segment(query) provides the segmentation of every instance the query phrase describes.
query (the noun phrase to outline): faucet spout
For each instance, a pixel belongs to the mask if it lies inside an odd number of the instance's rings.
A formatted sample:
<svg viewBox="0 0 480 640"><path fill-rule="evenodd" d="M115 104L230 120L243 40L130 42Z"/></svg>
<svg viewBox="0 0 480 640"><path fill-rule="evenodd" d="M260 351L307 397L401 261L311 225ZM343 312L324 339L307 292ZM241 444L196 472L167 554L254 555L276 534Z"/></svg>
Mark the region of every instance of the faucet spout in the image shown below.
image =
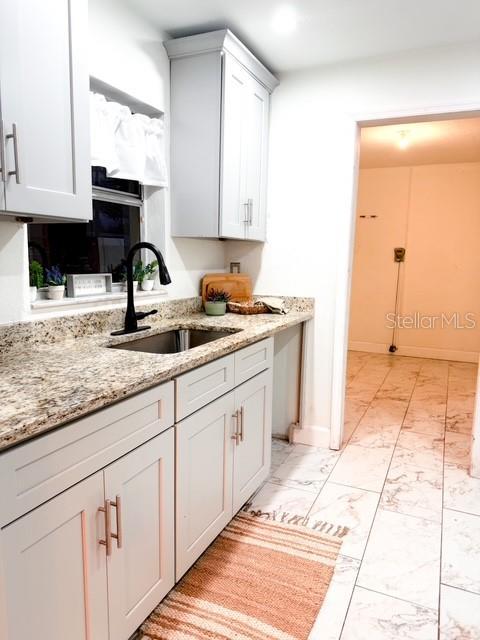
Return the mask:
<svg viewBox="0 0 480 640"><path fill-rule="evenodd" d="M154 253L158 262L160 284L167 285L171 283L171 279L162 255L160 251L152 243L146 242L140 242L133 245L128 252L126 260L127 282L127 307L125 317L124 330L114 332L110 335L119 335L137 332L151 328L148 326L138 326L138 320L157 312L155 310L145 313L136 313L134 303L133 278L133 259L138 250L143 249L148 249Z"/></svg>

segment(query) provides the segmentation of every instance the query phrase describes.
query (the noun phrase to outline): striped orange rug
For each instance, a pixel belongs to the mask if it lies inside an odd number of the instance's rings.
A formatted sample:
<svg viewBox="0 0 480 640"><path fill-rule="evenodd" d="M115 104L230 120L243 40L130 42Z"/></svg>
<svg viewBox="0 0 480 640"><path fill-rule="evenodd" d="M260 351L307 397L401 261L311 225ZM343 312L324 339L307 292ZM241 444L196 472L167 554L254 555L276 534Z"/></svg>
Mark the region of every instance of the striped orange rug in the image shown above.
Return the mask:
<svg viewBox="0 0 480 640"><path fill-rule="evenodd" d="M306 640L327 592L343 537L347 529L286 514L242 511L237 515L151 615L142 628L145 640Z"/></svg>

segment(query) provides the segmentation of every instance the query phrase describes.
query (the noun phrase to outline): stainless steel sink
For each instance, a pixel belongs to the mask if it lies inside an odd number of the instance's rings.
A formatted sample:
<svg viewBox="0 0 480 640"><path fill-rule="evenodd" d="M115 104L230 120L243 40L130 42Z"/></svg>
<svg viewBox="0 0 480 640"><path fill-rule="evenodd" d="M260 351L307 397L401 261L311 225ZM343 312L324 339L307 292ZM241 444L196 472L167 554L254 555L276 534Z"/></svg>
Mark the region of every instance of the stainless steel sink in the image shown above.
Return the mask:
<svg viewBox="0 0 480 640"><path fill-rule="evenodd" d="M111 345L111 348L144 352L160 354L168 354L181 352L206 344L237 332L236 330L211 329L175 329L151 336L116 345Z"/></svg>

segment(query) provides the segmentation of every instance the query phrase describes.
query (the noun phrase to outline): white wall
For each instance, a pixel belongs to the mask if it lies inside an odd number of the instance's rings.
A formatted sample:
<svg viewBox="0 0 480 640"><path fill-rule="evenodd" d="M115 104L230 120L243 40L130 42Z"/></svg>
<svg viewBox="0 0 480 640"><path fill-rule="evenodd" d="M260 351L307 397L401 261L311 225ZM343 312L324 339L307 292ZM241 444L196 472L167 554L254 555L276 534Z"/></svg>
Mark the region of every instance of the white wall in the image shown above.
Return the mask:
<svg viewBox="0 0 480 640"><path fill-rule="evenodd" d="M164 112L167 126L167 158L169 158L169 138L170 78L168 57L162 43L167 37L129 7L116 0L89 0L90 75ZM147 213L146 238L164 249L166 262L173 282L167 288L170 297L183 297L198 295L200 279L206 271L223 271L225 267L225 244L217 240L175 239L170 238L170 194L168 189L161 189L147 201Z"/></svg>
<svg viewBox="0 0 480 640"><path fill-rule="evenodd" d="M123 4L120 0L89 0L89 42L90 74L120 90L162 111L168 110L169 94L169 64L162 42L163 38L156 28Z"/></svg>
<svg viewBox="0 0 480 640"><path fill-rule="evenodd" d="M337 378L333 372L344 368L344 355L341 348L345 341L353 212L354 201L357 129L354 121L418 113L450 111L453 104L461 108L474 104L480 107L480 43L462 46L441 48L318 68L284 75L272 101L269 191L269 237L266 246L243 246L236 242L227 251L228 259L241 258L242 266L254 274L256 292L279 292L314 295L316 299L316 317L313 343L310 347L313 359L307 390L306 425L315 428L329 428L332 422L339 424L342 419L340 407L343 391L341 387L332 388Z"/></svg>
<svg viewBox="0 0 480 640"><path fill-rule="evenodd" d="M397 333L398 354L478 362L480 342L480 291L477 283L480 270L480 253L477 248L480 235L480 163L461 163L367 169L360 170L350 322L350 344L356 349L386 353L392 338L392 330L387 327L386 315L394 311L397 265L393 259L393 247L406 246L406 262L400 267L399 314L412 317L416 312L425 316L423 327L400 329ZM468 314L473 314L477 326L461 328L427 319L443 313L450 317L456 314L463 325L467 325Z"/></svg>
<svg viewBox="0 0 480 640"><path fill-rule="evenodd" d="M27 247L26 224L14 222L8 222L0 222L0 324L15 322L25 316L29 309L27 261Z"/></svg>

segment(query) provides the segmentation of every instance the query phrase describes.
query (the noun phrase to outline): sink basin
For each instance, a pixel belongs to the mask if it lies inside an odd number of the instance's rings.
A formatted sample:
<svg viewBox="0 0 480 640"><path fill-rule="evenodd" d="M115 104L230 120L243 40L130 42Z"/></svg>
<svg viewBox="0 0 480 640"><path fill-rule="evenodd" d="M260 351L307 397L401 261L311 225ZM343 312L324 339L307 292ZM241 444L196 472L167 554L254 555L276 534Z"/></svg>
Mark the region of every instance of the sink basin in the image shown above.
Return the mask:
<svg viewBox="0 0 480 640"><path fill-rule="evenodd" d="M116 345L112 345L111 348L160 354L168 354L181 352L209 343L237 332L238 331L213 329L175 329L151 336Z"/></svg>

